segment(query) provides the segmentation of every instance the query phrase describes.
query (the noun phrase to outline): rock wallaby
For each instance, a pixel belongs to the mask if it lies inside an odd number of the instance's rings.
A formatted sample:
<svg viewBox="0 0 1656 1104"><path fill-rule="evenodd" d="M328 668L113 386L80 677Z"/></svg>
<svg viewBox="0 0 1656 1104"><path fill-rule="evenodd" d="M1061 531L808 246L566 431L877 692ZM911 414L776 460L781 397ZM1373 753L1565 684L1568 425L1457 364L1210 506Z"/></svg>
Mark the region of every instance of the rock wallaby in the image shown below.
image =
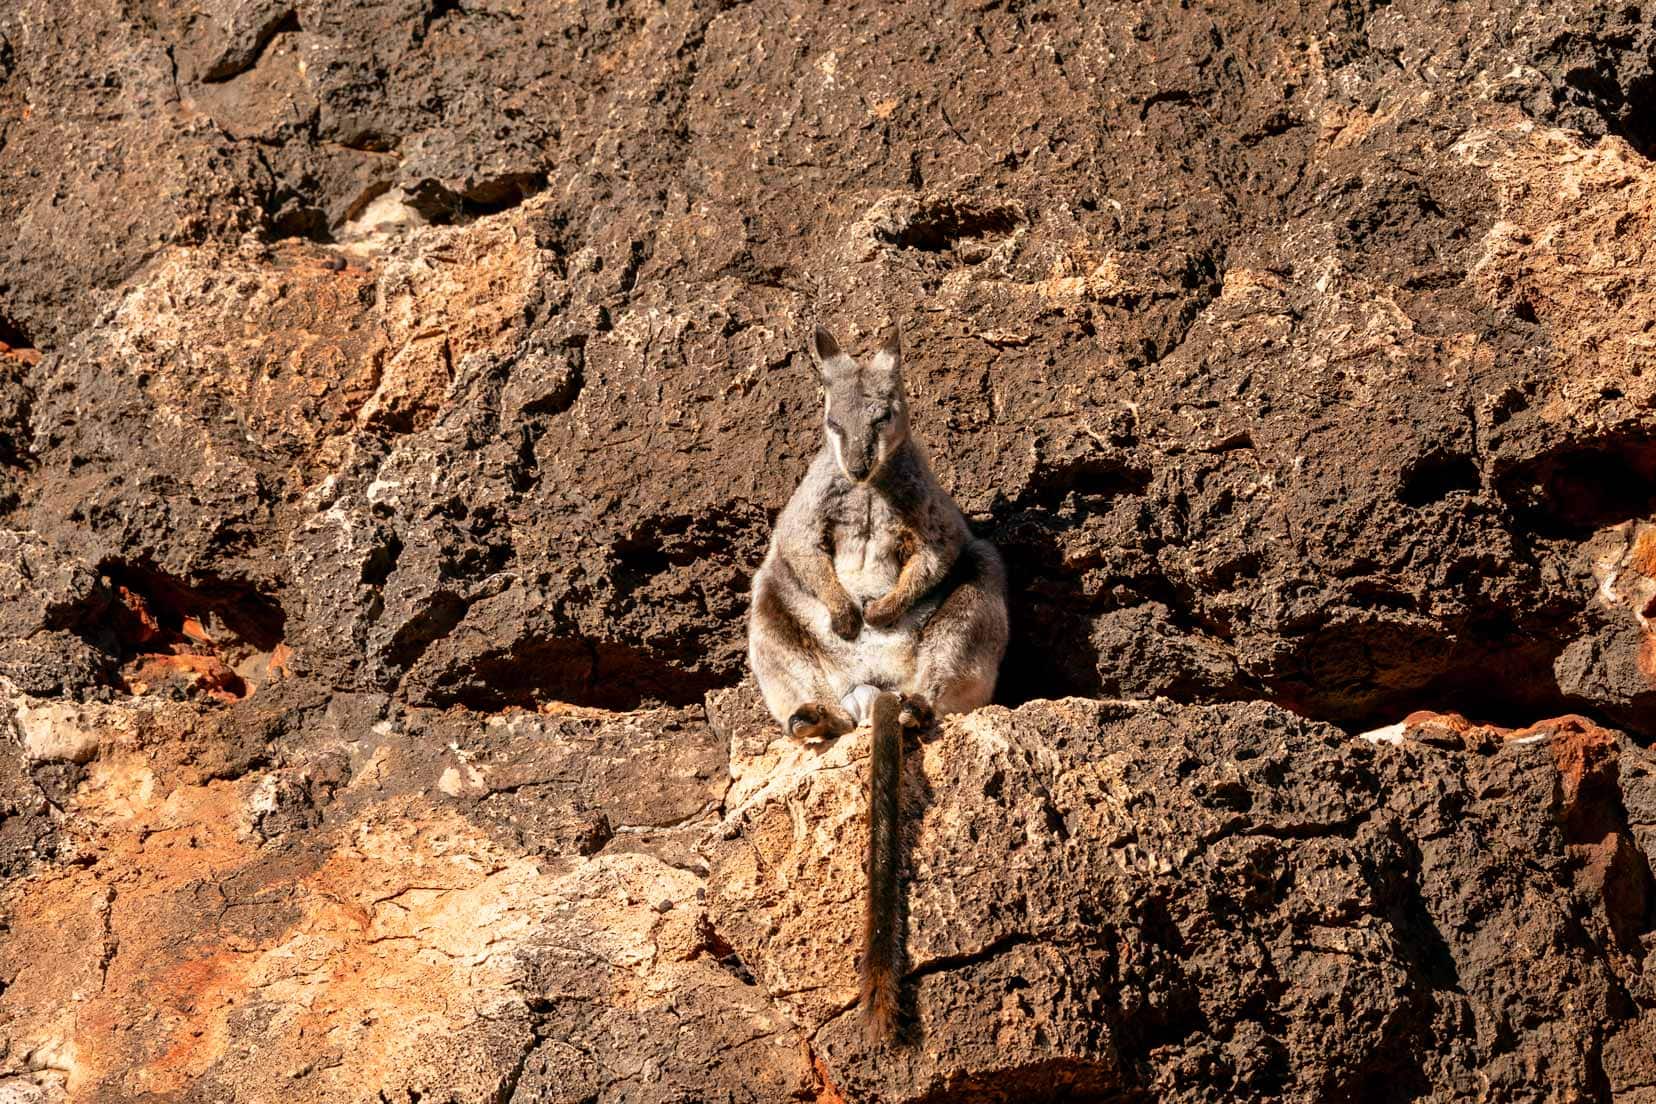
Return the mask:
<svg viewBox="0 0 1656 1104"><path fill-rule="evenodd" d="M817 326L808 344L825 397L825 441L777 522L767 555L754 581L749 628L749 660L769 710L793 738L816 742L872 721L869 811L868 889L860 968L862 1008L871 1035L888 1038L895 1030L901 969L899 870L899 792L904 728L923 728L936 714L968 711L990 701L1008 637L1004 565L991 543L973 537L958 507L940 486L912 438L896 330L865 364L843 353L830 333Z"/></svg>

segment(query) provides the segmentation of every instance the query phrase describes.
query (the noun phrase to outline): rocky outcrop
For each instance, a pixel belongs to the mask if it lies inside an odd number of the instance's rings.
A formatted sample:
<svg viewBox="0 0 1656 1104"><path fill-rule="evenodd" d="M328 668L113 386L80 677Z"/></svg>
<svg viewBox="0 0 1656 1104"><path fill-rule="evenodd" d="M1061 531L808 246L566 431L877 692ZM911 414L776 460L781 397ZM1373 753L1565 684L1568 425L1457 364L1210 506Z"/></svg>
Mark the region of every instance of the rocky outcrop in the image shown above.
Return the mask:
<svg viewBox="0 0 1656 1104"><path fill-rule="evenodd" d="M133 1099L147 1096L248 1100L422 1098L465 1100L668 1097L722 1087L731 1099L783 1100L816 1083L798 1029L728 962L703 906L705 870L691 854L695 822L715 807L725 787L726 755L699 714L668 710L616 718L593 715L476 719L415 713L386 718L384 699L287 702L292 750L279 766L234 777L189 753L193 739L211 739L186 703L91 707L74 716L18 704L26 755L38 762L86 761L66 784L59 867L18 883L0 967L11 1072L46 1090L46 1099ZM101 736L90 758L60 737L95 729Z"/></svg>
<svg viewBox="0 0 1656 1104"><path fill-rule="evenodd" d="M282 766L246 767L213 758L216 736L187 701L73 708L13 699L25 757L57 817L56 863L15 880L0 971L14 1093L29 1082L48 1098L365 1099L373 1096L489 1100L1192 1098L1217 1094L1330 1100L1415 1092L1637 1096L1651 1081L1652 996L1643 969L1656 849L1656 767L1644 749L1579 717L1512 732L1424 713L1369 742L1263 703L1215 706L1067 699L952 718L911 754L906 775L907 992L912 1024L898 1046L866 1042L855 1019L863 733L819 751L779 740L749 685L713 695L706 710L493 715L389 709L383 697L279 698L262 716Z"/></svg>
<svg viewBox="0 0 1656 1104"><path fill-rule="evenodd" d="M1656 737L1656 367L1651 340L1655 34L1637 9L1594 2L1225 6L918 3L880 8L463 0L19 3L0 10L0 1069L12 1099L770 1100L1640 1098L1652 1089L1650 738ZM1016 608L998 706L947 722L910 755L908 1043L871 1050L851 1028L861 737L819 752L775 743L744 677L745 592L773 519L818 441L802 335L821 319L857 348L891 319L902 325L917 428L945 485L1007 558Z"/></svg>
<svg viewBox="0 0 1656 1104"><path fill-rule="evenodd" d="M858 810L860 738L792 767L762 757L733 760L734 797L753 772L764 787L731 809L714 860L709 901L713 921L813 1043L837 1089L854 1099L1376 1099L1431 1092L1451 1097L1525 1097L1542 1081L1559 1096L1636 1098L1652 1082L1650 993L1641 969L1651 893L1649 754L1587 721L1567 717L1512 735L1425 713L1378 747L1265 704L1194 707L1157 703L1068 699L952 719L910 759L907 928L913 1026L906 1046L870 1048L856 1024L854 959L862 833Z"/></svg>

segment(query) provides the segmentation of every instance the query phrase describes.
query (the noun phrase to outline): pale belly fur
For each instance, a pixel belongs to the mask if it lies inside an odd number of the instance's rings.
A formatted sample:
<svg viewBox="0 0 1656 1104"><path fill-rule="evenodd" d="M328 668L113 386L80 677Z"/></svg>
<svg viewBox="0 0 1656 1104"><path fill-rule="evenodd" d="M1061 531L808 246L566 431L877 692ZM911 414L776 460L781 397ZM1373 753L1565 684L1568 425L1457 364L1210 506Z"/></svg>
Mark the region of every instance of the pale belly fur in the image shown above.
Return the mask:
<svg viewBox="0 0 1656 1104"><path fill-rule="evenodd" d="M828 653L835 692L842 695L865 683L900 689L911 687L915 673L919 620L912 613L882 630L864 624L856 639L846 642L832 632L826 608L815 602L811 617L813 631ZM840 533L836 548L835 569L842 585L861 607L889 592L901 569L890 542L850 540Z"/></svg>
<svg viewBox="0 0 1656 1104"><path fill-rule="evenodd" d="M828 673L836 697L845 695L860 685L871 684L903 691L913 689L916 670L916 648L919 637L919 617L912 611L888 628L878 629L864 624L855 640L846 641L833 633L827 608L813 601L809 616L810 628L826 653Z"/></svg>

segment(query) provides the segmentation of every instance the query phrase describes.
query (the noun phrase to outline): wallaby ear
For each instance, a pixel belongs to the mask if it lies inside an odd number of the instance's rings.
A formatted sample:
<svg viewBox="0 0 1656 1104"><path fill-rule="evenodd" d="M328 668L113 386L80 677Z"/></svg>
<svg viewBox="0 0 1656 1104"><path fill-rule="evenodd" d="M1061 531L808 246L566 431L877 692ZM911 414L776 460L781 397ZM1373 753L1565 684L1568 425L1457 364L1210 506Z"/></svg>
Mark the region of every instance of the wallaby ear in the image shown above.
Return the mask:
<svg viewBox="0 0 1656 1104"><path fill-rule="evenodd" d="M836 340L828 330L819 324L815 326L807 344L810 355L820 377L826 378L828 362L842 355L841 350Z"/></svg>
<svg viewBox="0 0 1656 1104"><path fill-rule="evenodd" d="M892 323L883 336L881 346L869 361L870 368L883 375L893 379L901 379L901 344L900 329L896 323Z"/></svg>

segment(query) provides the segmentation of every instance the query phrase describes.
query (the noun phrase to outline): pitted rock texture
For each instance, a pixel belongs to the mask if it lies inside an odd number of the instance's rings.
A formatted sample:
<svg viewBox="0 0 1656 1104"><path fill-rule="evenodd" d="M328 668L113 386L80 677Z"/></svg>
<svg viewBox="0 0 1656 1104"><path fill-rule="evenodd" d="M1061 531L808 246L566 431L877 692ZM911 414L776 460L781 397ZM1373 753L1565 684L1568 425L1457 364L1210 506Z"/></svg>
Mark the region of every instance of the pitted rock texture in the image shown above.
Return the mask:
<svg viewBox="0 0 1656 1104"><path fill-rule="evenodd" d="M1643 744L1656 736L1656 114L1656 29L1639 8L1593 0L1279 4L667 4L486 0L17 0L0 9L0 1092L20 1099L623 1100L1297 1099L1637 1099L1650 1095L1651 771ZM844 1022L856 922L859 736L819 753L776 742L743 681L746 592L773 520L818 444L819 406L802 339L820 320L855 352L900 323L916 429L946 487L1009 563L1014 634L995 709L948 722L915 752L910 949L917 1042L890 1053L860 1049Z"/></svg>
<svg viewBox="0 0 1656 1104"><path fill-rule="evenodd" d="M1069 693L1271 700L1358 729L1449 700L1505 720L1591 707L1648 736L1653 724L1622 676L1586 676L1571 644L1600 639L1598 667L1634 665L1649 617L1605 633L1583 547L1605 529L1650 517L1656 494L1648 283L1647 31L1599 9L1489 10L1459 28L1396 5L1361 11L1117 8L1086 14L906 9L821 24L746 4L726 11L268 5L121 13L28 3L7 17L5 180L17 234L0 276L5 502L43 572L88 574L46 610L6 611L8 675L39 680L36 638L95 619L98 573L143 572L273 605L302 667L331 686L399 692L430 705L686 704L740 676L742 595L773 515L815 444L813 385L798 346L807 322L826 319L855 344L893 318L905 327L918 422L954 495L1008 553L1022 634L1007 670L1005 700ZM84 653L60 678L79 694L113 678ZM124 93L106 104L76 73L108 71ZM124 199L137 179L179 188L138 205ZM113 145L120 160L96 168L92 144Z"/></svg>
<svg viewBox="0 0 1656 1104"><path fill-rule="evenodd" d="M9 1088L30 1079L55 1099L358 1100L385 1097L470 1100L674 1099L721 1084L735 1100L789 1099L816 1083L801 1036L759 989L726 964L703 905L705 869L691 853L701 820L726 789L726 754L698 712L477 718L409 713L386 717L384 698L283 701L280 766L227 778L193 751L208 738L189 703L137 702L88 710L57 725L102 736L65 797L61 865L10 886L0 1012L8 1038ZM61 747L29 745L37 761L67 754Z"/></svg>
<svg viewBox="0 0 1656 1104"><path fill-rule="evenodd" d="M764 756L732 762L738 787L751 771L767 777L764 790L732 809L714 855L710 908L715 925L807 1032L838 1090L858 1099L1288 1099L1521 1098L1542 1084L1562 1098L1642 1091L1653 1071L1646 1040L1656 1021L1643 971L1653 855L1642 848L1649 754L1589 722L1569 717L1502 740L1456 718L1417 715L1402 746L1372 745L1262 703L1203 707L1067 699L952 719L909 757L906 780L909 974L914 1021L908 1046L870 1048L852 1015L858 874L863 837L857 807L865 742L859 736L783 769ZM1510 884L1513 861L1527 865L1523 892Z"/></svg>

